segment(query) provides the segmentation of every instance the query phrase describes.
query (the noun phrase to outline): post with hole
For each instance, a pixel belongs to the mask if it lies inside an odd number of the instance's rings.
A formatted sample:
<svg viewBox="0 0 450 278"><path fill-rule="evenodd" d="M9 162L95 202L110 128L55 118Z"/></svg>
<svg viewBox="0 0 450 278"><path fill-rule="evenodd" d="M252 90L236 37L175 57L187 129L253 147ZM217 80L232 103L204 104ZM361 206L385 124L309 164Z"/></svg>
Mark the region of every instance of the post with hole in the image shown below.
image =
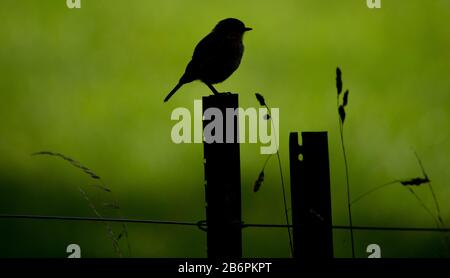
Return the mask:
<svg viewBox="0 0 450 278"><path fill-rule="evenodd" d="M327 132L302 132L302 145L299 145L298 138L298 133L294 132L290 134L289 142L290 162L291 190L292 212L294 259L322 259L333 258L332 224L329 161Z"/></svg>

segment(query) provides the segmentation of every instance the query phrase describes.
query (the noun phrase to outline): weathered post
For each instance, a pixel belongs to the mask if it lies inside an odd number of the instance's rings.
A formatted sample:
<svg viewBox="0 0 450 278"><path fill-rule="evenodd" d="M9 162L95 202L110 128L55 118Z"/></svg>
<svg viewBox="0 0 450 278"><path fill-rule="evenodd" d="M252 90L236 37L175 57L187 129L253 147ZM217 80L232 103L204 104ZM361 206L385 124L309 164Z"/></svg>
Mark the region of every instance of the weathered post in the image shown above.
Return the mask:
<svg viewBox="0 0 450 278"><path fill-rule="evenodd" d="M302 132L302 145L300 146L298 142L298 133L290 133L289 143L292 211L293 233L294 258L301 259L333 258L332 226L331 209L330 177L327 132Z"/></svg>
<svg viewBox="0 0 450 278"><path fill-rule="evenodd" d="M238 116L231 118L226 116L227 112L227 108L231 108L235 111L238 106L238 94L220 94L203 97L204 158L205 174L206 215L207 227L207 252L208 258L238 258L242 257L241 195L240 168L240 151L238 130ZM219 111L222 116L217 117ZM214 137L217 141L211 142ZM221 137L223 141L219 141ZM214 126L213 130L210 129Z"/></svg>

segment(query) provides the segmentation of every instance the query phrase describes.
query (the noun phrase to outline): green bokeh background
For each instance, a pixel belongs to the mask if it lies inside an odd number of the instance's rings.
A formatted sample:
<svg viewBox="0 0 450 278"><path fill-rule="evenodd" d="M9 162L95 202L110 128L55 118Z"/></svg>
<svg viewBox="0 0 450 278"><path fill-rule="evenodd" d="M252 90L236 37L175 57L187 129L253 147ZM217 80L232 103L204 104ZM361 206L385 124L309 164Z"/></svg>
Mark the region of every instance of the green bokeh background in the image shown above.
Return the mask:
<svg viewBox="0 0 450 278"><path fill-rule="evenodd" d="M121 205L123 215L128 218L194 221L204 219L203 149L201 144L173 144L170 137L172 110L181 106L192 109L194 100L211 92L200 81L186 85L165 105L162 101L181 75L195 45L221 18L236 17L255 29L245 36L246 51L240 68L229 80L217 86L218 90L239 92L241 107L257 107L254 92L262 92L270 106L280 108L281 153L284 172L288 173L288 134L292 131L328 131L332 187L333 224L348 225L343 157L340 147L335 88L335 67L343 68L344 87L351 89L345 129L352 195L357 196L378 185L397 179L413 178L422 175L413 150L420 155L440 202L444 222L450 223L449 185L450 145L450 78L450 2L446 0L420 0L382 1L382 9L369 10L364 0L328 1L306 0L260 1L198 1L134 0L130 1L82 0L82 9L68 10L64 0L2 0L0 13L0 213L82 216L95 216L76 187L90 188L91 179L65 162L51 157L31 157L31 153L44 150L61 152L80 161L101 176ZM102 223L0 219L0 257L65 257L67 244L76 243L82 247L82 257L117 257ZM260 192L253 194L252 188L265 158L259 154L259 144L242 144L241 152L243 219L250 223L283 223L283 206L276 161L272 159L266 171L266 180ZM434 221L407 190L399 185L392 185L370 195L352 208L354 225L435 227ZM194 227L130 224L128 228L133 257L206 257L206 234ZM383 257L448 257L440 236L436 233L380 232L355 232L355 249L358 257L367 257L366 246L371 243L380 244ZM243 252L245 257L289 257L288 240L285 230L248 228L243 231ZM351 253L348 232L334 231L335 257L349 257ZM434 213L433 199L427 186L414 189Z"/></svg>

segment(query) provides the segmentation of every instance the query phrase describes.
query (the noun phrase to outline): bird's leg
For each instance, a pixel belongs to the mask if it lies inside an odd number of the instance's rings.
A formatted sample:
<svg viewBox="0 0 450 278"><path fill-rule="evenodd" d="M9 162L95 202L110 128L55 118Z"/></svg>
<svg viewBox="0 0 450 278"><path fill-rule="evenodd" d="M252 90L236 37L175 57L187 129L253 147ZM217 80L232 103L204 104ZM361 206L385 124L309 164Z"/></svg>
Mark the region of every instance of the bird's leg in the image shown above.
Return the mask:
<svg viewBox="0 0 450 278"><path fill-rule="evenodd" d="M215 95L219 95L219 92L211 85L213 84L207 83L205 81L205 83Z"/></svg>

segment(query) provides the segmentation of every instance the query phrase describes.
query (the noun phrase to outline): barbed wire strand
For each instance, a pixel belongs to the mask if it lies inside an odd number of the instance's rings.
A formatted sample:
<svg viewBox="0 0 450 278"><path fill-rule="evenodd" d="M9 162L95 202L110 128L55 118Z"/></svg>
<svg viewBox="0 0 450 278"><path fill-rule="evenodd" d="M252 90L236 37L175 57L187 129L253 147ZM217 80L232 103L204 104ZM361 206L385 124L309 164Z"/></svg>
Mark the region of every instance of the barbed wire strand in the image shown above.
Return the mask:
<svg viewBox="0 0 450 278"><path fill-rule="evenodd" d="M158 220L140 219L129 219L107 218L86 217L70 216L40 215L9 214L0 214L0 219L14 219L37 220L50 220L73 221L98 222L118 222L125 223L148 224L174 225L187 226L196 226L203 230L207 227L207 222L203 220L195 222L189 221ZM437 228L415 227L390 227L368 226L352 226L336 225L331 227L334 229L344 229L346 230L351 228L355 230L364 230L387 231L404 231L427 232L450 232L450 228ZM257 228L283 228L294 227L294 225L278 224L258 224L242 223L242 228L254 227Z"/></svg>

